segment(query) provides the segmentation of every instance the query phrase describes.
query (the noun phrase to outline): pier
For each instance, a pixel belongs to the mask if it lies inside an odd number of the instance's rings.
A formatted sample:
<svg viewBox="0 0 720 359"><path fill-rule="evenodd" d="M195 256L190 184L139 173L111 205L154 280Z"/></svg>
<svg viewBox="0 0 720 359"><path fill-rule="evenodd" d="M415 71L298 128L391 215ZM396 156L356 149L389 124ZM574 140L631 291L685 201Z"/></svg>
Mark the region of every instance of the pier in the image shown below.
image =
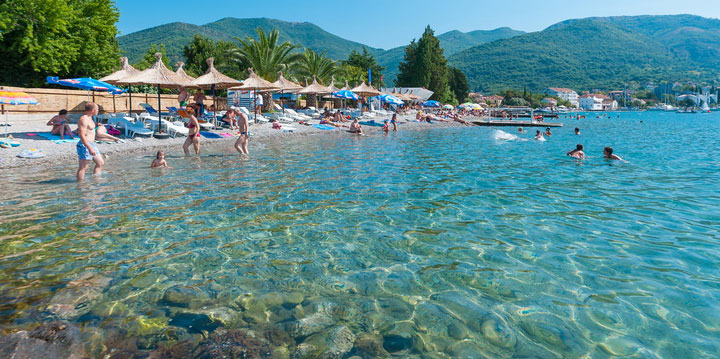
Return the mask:
<svg viewBox="0 0 720 359"><path fill-rule="evenodd" d="M492 127L550 127L554 128L559 127L563 127L562 123L543 122L531 121L505 120L488 120L484 121L469 121L477 126Z"/></svg>

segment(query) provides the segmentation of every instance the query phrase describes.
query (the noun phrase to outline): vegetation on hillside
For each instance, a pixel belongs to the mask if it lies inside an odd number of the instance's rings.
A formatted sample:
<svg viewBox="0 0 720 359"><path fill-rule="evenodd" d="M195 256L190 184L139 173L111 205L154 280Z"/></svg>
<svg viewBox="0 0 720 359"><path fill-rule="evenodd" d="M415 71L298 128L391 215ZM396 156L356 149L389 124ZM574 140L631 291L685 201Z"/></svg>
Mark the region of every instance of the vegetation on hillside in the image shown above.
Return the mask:
<svg viewBox="0 0 720 359"><path fill-rule="evenodd" d="M424 87L434 92L432 99L445 103L457 103L464 100L467 96L467 82L463 73L455 68L449 68L438 38L434 36L434 32L428 25L419 41L413 40L405 49L405 56L399 67L399 74L395 82L396 86L405 87ZM451 88L451 82L456 88Z"/></svg>
<svg viewBox="0 0 720 359"><path fill-rule="evenodd" d="M119 51L116 38L117 32L115 24L120 16L112 0L7 0L0 2L0 57L2 61L0 68L0 82L4 85L27 86L40 86L45 83L46 76L51 75L62 77L77 77L107 73L114 65L119 64Z"/></svg>
<svg viewBox="0 0 720 359"><path fill-rule="evenodd" d="M450 58L450 64L459 68L467 75L471 90L485 92L495 92L507 88L526 88L538 91L551 86L572 88L577 90L616 89L632 83L660 82L664 80L677 81L718 81L718 68L705 67L699 59L680 56L672 43L660 41L651 36L666 32L640 32L603 18L567 21L540 32L526 34L478 46L458 53ZM708 47L713 47L712 42L708 42ZM682 42L677 38L672 42Z"/></svg>

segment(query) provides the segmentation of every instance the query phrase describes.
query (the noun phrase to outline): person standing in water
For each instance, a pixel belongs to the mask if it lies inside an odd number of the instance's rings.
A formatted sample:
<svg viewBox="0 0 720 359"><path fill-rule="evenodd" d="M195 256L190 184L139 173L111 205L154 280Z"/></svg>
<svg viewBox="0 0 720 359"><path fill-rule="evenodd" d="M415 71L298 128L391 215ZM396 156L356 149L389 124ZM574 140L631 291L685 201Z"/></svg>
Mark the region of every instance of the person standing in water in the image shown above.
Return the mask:
<svg viewBox="0 0 720 359"><path fill-rule="evenodd" d="M544 140L544 137L540 130L536 130L535 140Z"/></svg>
<svg viewBox="0 0 720 359"><path fill-rule="evenodd" d="M185 155L189 155L189 147L192 143L195 153L198 154L199 152L199 123L197 119L194 114L195 108L189 105L186 109L187 114L189 117L189 121L185 125L189 130L187 137L183 145L183 148Z"/></svg>
<svg viewBox="0 0 720 359"><path fill-rule="evenodd" d="M579 159L585 159L585 155L583 151L585 147L581 144L577 144L576 149L570 151L566 153L566 155Z"/></svg>
<svg viewBox="0 0 720 359"><path fill-rule="evenodd" d="M78 182L83 181L87 169L91 161L95 161L95 166L93 172L94 177L101 174L104 161L100 152L94 143L96 127L93 117L98 114L98 106L94 103L90 102L85 104L85 113L78 121L78 128L77 132L80 140L76 146L78 156L79 166L76 177Z"/></svg>
<svg viewBox="0 0 720 359"><path fill-rule="evenodd" d="M614 154L613 153L613 148L611 147L605 147L603 153L605 159L616 160L617 160L623 161L624 160L620 157Z"/></svg>
<svg viewBox="0 0 720 359"><path fill-rule="evenodd" d="M249 132L249 123L247 115L241 111L236 111L238 118L237 122L238 128L240 135L236 141L234 146L239 153L244 154L249 154L248 148Z"/></svg>
<svg viewBox="0 0 720 359"><path fill-rule="evenodd" d="M391 123L393 128L393 131L396 132L398 131L397 126L397 113L394 113L391 119Z"/></svg>
<svg viewBox="0 0 720 359"><path fill-rule="evenodd" d="M574 130L575 135L579 135L581 134L579 129L577 126Z"/></svg>

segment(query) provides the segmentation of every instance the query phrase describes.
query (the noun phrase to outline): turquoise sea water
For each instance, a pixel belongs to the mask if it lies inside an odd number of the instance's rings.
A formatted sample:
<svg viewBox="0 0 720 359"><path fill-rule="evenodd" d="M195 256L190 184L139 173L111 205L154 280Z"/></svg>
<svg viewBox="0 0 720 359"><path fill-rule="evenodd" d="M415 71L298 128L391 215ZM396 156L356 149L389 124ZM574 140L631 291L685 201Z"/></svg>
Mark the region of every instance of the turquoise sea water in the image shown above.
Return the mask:
<svg viewBox="0 0 720 359"><path fill-rule="evenodd" d="M498 141L495 129L475 127L352 136L312 136L251 145L251 158L243 161L228 148L209 148L201 158L169 157L172 170L149 170L150 156L109 157L105 178L79 186L72 183L74 163L20 175L9 171L1 174L3 196L0 202L0 326L7 332L60 318L80 327L91 354L99 357L118 350L144 353L188 339L194 346L213 332L221 333L223 328L249 330L279 358L286 354L326 357L383 356L422 358L715 358L720 346L720 113L689 115L661 113L613 113L610 119L561 120L566 123L544 142L533 141L534 128L513 141ZM563 155L581 142L589 158L579 162ZM628 162L602 160L602 147L609 145ZM135 346L115 349L117 337L130 337ZM576 125L582 130L579 137L571 132Z"/></svg>

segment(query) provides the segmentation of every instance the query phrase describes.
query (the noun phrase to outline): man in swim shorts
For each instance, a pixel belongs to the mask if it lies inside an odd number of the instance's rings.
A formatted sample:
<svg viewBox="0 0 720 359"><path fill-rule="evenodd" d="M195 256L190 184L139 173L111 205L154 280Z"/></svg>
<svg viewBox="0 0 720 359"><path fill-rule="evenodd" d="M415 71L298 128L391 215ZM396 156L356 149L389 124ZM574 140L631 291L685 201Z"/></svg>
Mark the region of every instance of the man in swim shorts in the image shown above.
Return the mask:
<svg viewBox="0 0 720 359"><path fill-rule="evenodd" d="M624 160L620 157L614 154L613 153L613 148L611 147L605 147L603 153L605 159L616 160L617 160L623 161Z"/></svg>
<svg viewBox="0 0 720 359"><path fill-rule="evenodd" d="M241 111L237 111L236 113L238 117L237 123L240 134L234 146L239 153L244 154L249 154L248 150L249 128L249 124L248 117Z"/></svg>
<svg viewBox="0 0 720 359"><path fill-rule="evenodd" d="M77 133L80 140L76 146L79 163L79 167L77 173L77 182L83 181L85 173L91 161L95 161L95 166L93 172L94 177L101 174L104 161L100 152L94 143L96 127L93 117L98 114L98 106L94 103L90 102L85 104L85 113L78 121L78 126Z"/></svg>
<svg viewBox="0 0 720 359"><path fill-rule="evenodd" d="M578 159L584 159L585 155L583 151L585 147L581 144L577 144L576 149L567 152L567 155Z"/></svg>

